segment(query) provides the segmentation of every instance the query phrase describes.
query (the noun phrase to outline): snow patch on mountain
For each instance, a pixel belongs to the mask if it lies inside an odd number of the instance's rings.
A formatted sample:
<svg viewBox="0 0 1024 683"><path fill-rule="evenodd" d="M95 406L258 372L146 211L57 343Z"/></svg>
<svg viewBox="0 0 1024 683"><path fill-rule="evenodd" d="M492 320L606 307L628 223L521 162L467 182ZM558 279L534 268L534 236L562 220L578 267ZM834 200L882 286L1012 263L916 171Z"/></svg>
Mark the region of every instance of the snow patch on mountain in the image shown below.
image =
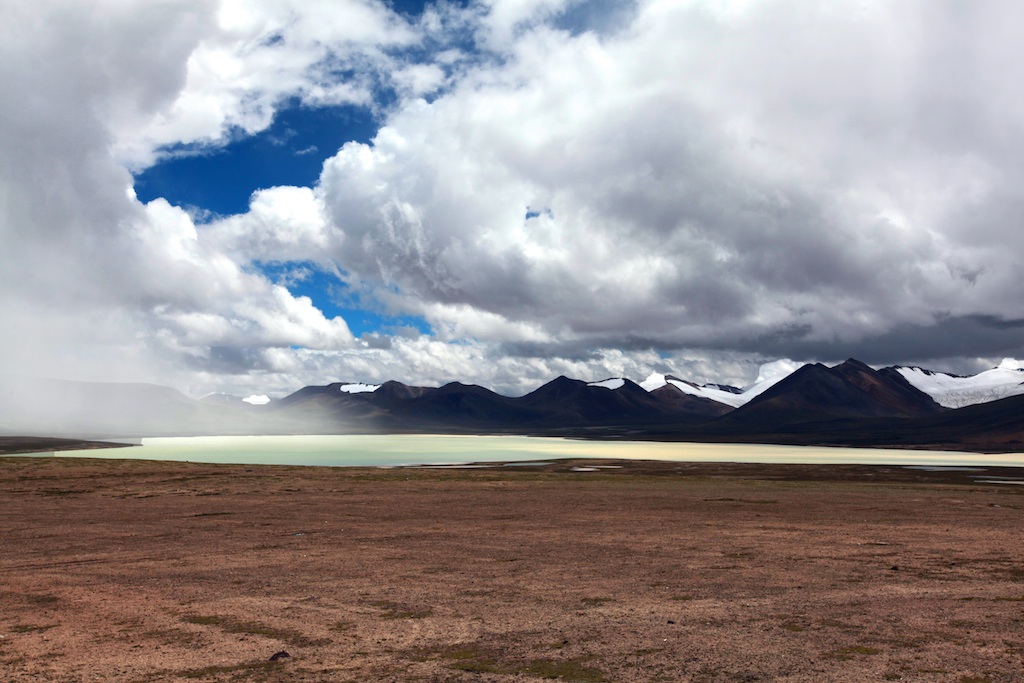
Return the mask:
<svg viewBox="0 0 1024 683"><path fill-rule="evenodd" d="M270 403L271 399L266 395L249 395L251 396L241 399L241 400L246 403L253 405L265 405Z"/></svg>
<svg viewBox="0 0 1024 683"><path fill-rule="evenodd" d="M638 384L645 390L649 392L653 391L666 385L667 381L666 376L663 374L654 372L650 374L647 378Z"/></svg>
<svg viewBox="0 0 1024 683"><path fill-rule="evenodd" d="M719 388L712 384L699 385L681 380L658 373L652 373L639 385L649 392L669 384L690 395L710 399L737 408L745 404L800 368L803 364L787 359L782 359L761 366L756 381L738 393Z"/></svg>
<svg viewBox="0 0 1024 683"><path fill-rule="evenodd" d="M353 394L358 393L370 393L375 391L380 388L380 385L373 385L362 383L352 383L348 384L344 384L339 387L339 390L344 393L349 393Z"/></svg>
<svg viewBox="0 0 1024 683"><path fill-rule="evenodd" d="M597 387L601 387L612 390L619 389L625 385L625 380L621 378L611 378L598 382L588 383L588 386Z"/></svg>
<svg viewBox="0 0 1024 683"><path fill-rule="evenodd" d="M931 396L936 402L945 407L954 408L989 402L1016 395L1024 394L1024 361L1006 358L997 367L972 376L964 377L931 371L916 367L897 367L896 369L907 381L921 391Z"/></svg>
<svg viewBox="0 0 1024 683"><path fill-rule="evenodd" d="M804 363L795 362L789 359L781 359L760 366L758 377L753 384L744 389L745 393L755 388L759 388L756 395L761 393L783 379L784 379L804 365Z"/></svg>
<svg viewBox="0 0 1024 683"><path fill-rule="evenodd" d="M710 399L730 406L736 408L746 403L750 399L742 394L737 394L713 388L703 386L699 386L685 381L672 378L667 378L667 383L677 387L685 393L695 396Z"/></svg>

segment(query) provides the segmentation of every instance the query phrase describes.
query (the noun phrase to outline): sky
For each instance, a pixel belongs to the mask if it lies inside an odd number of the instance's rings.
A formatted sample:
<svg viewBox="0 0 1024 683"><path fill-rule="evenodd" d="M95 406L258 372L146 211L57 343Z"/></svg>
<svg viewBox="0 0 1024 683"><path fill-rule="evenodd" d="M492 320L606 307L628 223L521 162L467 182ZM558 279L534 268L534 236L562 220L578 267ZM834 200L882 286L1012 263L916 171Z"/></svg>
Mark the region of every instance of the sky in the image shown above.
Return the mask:
<svg viewBox="0 0 1024 683"><path fill-rule="evenodd" d="M1024 354L1024 33L1024 6L999 0L837 0L467 0L463 2L328 0L6 0L0 11L0 371L80 380L155 382L198 396L214 391L281 396L311 383L396 381L433 386L457 379L516 396L562 374L589 381L662 372L702 382L751 384L761 363L782 358L828 362L854 357L873 365L910 364L970 374Z"/></svg>

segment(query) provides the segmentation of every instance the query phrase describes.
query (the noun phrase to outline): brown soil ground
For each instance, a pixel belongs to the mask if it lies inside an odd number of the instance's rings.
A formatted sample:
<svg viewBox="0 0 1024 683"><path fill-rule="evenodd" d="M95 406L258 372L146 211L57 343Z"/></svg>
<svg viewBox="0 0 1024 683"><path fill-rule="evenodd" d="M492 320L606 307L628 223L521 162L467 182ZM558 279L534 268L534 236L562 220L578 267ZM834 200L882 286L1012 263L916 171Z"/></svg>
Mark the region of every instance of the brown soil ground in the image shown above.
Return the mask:
<svg viewBox="0 0 1024 683"><path fill-rule="evenodd" d="M212 465L27 457L0 459L0 683L51 681L584 681L1024 681L1024 487L978 483L976 473L934 473L896 468L561 462L551 466L474 469L348 469ZM622 468L573 471L592 464ZM280 650L291 657L269 661Z"/></svg>

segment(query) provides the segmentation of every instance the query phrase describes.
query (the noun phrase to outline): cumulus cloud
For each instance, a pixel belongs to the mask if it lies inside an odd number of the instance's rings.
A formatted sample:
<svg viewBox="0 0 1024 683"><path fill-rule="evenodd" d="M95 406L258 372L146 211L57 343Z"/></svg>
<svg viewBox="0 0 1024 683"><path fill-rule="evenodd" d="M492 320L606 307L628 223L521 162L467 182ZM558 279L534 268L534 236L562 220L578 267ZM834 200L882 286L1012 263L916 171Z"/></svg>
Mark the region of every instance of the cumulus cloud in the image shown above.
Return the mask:
<svg viewBox="0 0 1024 683"><path fill-rule="evenodd" d="M252 195L248 213L228 217L211 223L204 228L204 239L226 253L231 253L239 260L280 261L320 260L326 254L329 246L339 238L331 234L334 228L326 223L323 213L323 206L312 189L301 187L274 187L259 190Z"/></svg>
<svg viewBox="0 0 1024 683"><path fill-rule="evenodd" d="M184 81L170 104L151 116L120 125L115 152L127 165L138 168L152 164L166 146L218 144L233 134L252 134L268 127L282 101L293 97L311 106L346 104L374 105L374 90L395 66L387 51L414 43L417 36L407 23L380 3L367 0L222 0L199 32L200 39L184 62Z"/></svg>
<svg viewBox="0 0 1024 683"><path fill-rule="evenodd" d="M449 311L456 328L469 308L504 320L525 321L564 341L576 339L582 348L608 336L637 337L660 348L744 348L774 339L780 351L814 345L826 354L866 348L900 326L926 330L940 318L973 316L1021 317L1024 298L1011 280L1021 264L1016 212L1020 172L999 142L1020 146L1019 96L1009 64L1019 63L1011 17L993 3L935 13L932 5L840 4L812 8L788 2L736 3L641 3L633 21L613 35L568 35L540 24L520 32L501 64L477 67L437 101L412 101L392 116L371 145L349 144L326 163L320 189L331 221L346 237L333 255L351 273L404 293L407 310ZM941 68L956 53L955 83ZM487 20L520 26L495 10ZM503 339L508 329L496 324L494 340ZM502 6L510 17L525 5Z"/></svg>
<svg viewBox="0 0 1024 683"><path fill-rule="evenodd" d="M7 2L0 10L0 112L6 124L0 132L0 310L6 322L0 349L8 361L61 374L123 374L210 390L281 393L306 383L398 379L425 384L460 378L519 393L560 373L588 379L667 372L701 380L747 384L761 360L777 358L836 360L851 356L878 363L938 360L961 368L1024 354L1021 209L1024 205L1024 97L1014 75L1023 70L1024 11L1002 2L880 2L515 0L430 5L421 17L405 17L372 0L166 0L156 3ZM255 188L248 212L203 223L161 199L144 205L133 196L131 173L173 155L264 130L283 103L363 105L383 124L370 144L347 143L327 160L315 187ZM421 316L433 334L352 336L347 324L264 277L254 263L315 263L386 314Z"/></svg>
<svg viewBox="0 0 1024 683"><path fill-rule="evenodd" d="M215 348L257 348L299 345L311 348L340 348L354 343L345 321L327 318L304 297L296 297L264 278L198 230L190 215L160 199L143 206L131 191L132 179L119 154L140 121L151 121L176 108L180 92L188 92L188 63L220 23L214 3L12 3L0 10L4 34L0 83L8 95L0 105L6 124L0 132L0 237L5 248L0 270L0 312L5 322L0 343L7 369L71 377L164 380L181 378L184 364L199 362ZM255 200L249 221L272 220L278 194L302 195L303 189L269 190ZM294 200L274 233L278 240L292 224L298 241L314 217L297 211Z"/></svg>

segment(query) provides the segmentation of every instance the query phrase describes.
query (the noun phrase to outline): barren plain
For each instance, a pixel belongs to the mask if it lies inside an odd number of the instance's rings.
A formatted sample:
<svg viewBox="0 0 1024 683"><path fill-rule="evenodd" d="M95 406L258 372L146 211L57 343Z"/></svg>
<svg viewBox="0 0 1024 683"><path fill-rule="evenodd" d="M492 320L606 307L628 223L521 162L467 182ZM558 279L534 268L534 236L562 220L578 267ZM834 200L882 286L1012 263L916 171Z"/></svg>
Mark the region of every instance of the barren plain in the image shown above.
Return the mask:
<svg viewBox="0 0 1024 683"><path fill-rule="evenodd" d="M983 482L1021 475L1020 470L931 472L897 467L695 464L565 460L544 466L376 469L215 465L44 457L0 457L0 683L55 681L494 681L944 681L970 683L1024 680L1024 486Z"/></svg>

